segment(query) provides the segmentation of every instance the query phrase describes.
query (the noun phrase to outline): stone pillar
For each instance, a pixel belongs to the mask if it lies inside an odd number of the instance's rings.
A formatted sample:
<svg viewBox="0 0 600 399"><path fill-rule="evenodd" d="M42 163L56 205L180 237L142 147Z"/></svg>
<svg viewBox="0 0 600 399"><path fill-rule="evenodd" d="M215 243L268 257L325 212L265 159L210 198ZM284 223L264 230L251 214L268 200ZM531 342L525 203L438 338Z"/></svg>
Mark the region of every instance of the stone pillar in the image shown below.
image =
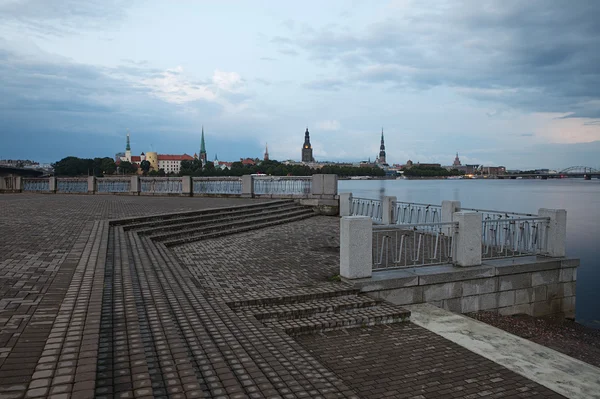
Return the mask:
<svg viewBox="0 0 600 399"><path fill-rule="evenodd" d="M448 223L453 221L453 214L460 211L461 205L460 201L451 201L445 200L447 201L442 201L441 220L442 223ZM451 234L451 227L447 227L449 228L444 228L444 232L447 236Z"/></svg>
<svg viewBox="0 0 600 399"><path fill-rule="evenodd" d="M453 214L453 221L458 223L458 233L454 235L454 263L458 266L472 266L481 265L482 261L482 213L461 211Z"/></svg>
<svg viewBox="0 0 600 399"><path fill-rule="evenodd" d="M191 176L182 176L182 196L189 196L193 195L192 182L192 180Z"/></svg>
<svg viewBox="0 0 600 399"><path fill-rule="evenodd" d="M538 212L538 216L551 218L550 219L547 231L546 229L547 239L547 255L553 257L564 257L566 254L566 210L562 209L551 209L541 208Z"/></svg>
<svg viewBox="0 0 600 399"><path fill-rule="evenodd" d="M384 196L382 204L382 224L384 225L395 224L395 219L393 214L394 212L394 202L398 199L394 196Z"/></svg>
<svg viewBox="0 0 600 399"><path fill-rule="evenodd" d="M338 179L337 175L333 174L324 174L323 177L323 194L329 196L333 196L337 195Z"/></svg>
<svg viewBox="0 0 600 399"><path fill-rule="evenodd" d="M23 190L23 180L21 176L16 176L14 181L15 185L14 187L14 191L18 192L22 192Z"/></svg>
<svg viewBox="0 0 600 399"><path fill-rule="evenodd" d="M324 194L324 176L326 175L320 174L313 174L312 176L311 189L311 196L319 196L319 197Z"/></svg>
<svg viewBox="0 0 600 399"><path fill-rule="evenodd" d="M88 194L94 194L96 191L96 180L95 176L89 176L88 179Z"/></svg>
<svg viewBox="0 0 600 399"><path fill-rule="evenodd" d="M371 276L372 272L372 222L369 217L359 216L346 216L341 218L340 223L340 276L349 279L367 278Z"/></svg>
<svg viewBox="0 0 600 399"><path fill-rule="evenodd" d="M131 194L134 195L139 195L140 191L140 180L139 176L131 176L130 191Z"/></svg>
<svg viewBox="0 0 600 399"><path fill-rule="evenodd" d="M251 175L243 175L242 178L242 197L251 198L255 195L254 194L253 179Z"/></svg>
<svg viewBox="0 0 600 399"><path fill-rule="evenodd" d="M53 177L49 177L49 192L54 193L56 193L57 187L56 177L52 176Z"/></svg>
<svg viewBox="0 0 600 399"><path fill-rule="evenodd" d="M351 216L352 208L352 193L341 193L339 196L339 212L341 217L347 216Z"/></svg>

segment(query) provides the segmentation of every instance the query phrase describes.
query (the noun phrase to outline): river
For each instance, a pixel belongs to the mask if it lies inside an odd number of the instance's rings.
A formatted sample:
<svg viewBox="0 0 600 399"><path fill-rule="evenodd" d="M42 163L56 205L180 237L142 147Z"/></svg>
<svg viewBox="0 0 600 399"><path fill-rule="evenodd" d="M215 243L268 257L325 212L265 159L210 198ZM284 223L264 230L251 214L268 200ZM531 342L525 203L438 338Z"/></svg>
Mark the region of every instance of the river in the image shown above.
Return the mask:
<svg viewBox="0 0 600 399"><path fill-rule="evenodd" d="M578 269L576 299L576 319L580 323L600 329L600 179L588 181L581 179L557 179L539 180L533 179L511 180L479 180L339 180L339 192L352 192L354 197L379 198L382 191L387 195L396 196L399 201L438 204L443 200L459 200L463 207L527 213L537 213L539 208L567 209L567 255L582 260Z"/></svg>

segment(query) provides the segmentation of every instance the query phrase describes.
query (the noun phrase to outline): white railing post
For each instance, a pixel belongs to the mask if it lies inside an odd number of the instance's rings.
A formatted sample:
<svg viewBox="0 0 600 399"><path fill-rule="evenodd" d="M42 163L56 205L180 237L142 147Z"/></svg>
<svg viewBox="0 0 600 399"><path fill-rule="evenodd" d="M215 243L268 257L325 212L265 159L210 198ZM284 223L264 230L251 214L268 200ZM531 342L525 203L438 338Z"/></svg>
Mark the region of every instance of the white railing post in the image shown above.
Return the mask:
<svg viewBox="0 0 600 399"><path fill-rule="evenodd" d="M334 196L338 194L337 189L338 183L338 179L337 175L333 174L324 174L323 177L323 194L329 196Z"/></svg>
<svg viewBox="0 0 600 399"><path fill-rule="evenodd" d="M324 194L324 175L322 174L313 174L311 177L311 196L320 196Z"/></svg>
<svg viewBox="0 0 600 399"><path fill-rule="evenodd" d="M564 257L566 254L566 216L567 218L566 210L562 209L551 209L541 208L538 212L538 217L546 217L550 218L548 228L546 232L547 246L547 255L553 257Z"/></svg>
<svg viewBox="0 0 600 399"><path fill-rule="evenodd" d="M15 185L14 188L17 192L23 192L23 180L21 176L16 176L14 182Z"/></svg>
<svg viewBox="0 0 600 399"><path fill-rule="evenodd" d="M481 265L482 261L482 213L462 211L453 213L453 221L458 223L458 231L454 238L454 263L458 266L472 266Z"/></svg>
<svg viewBox="0 0 600 399"><path fill-rule="evenodd" d="M243 175L242 178L242 197L248 197L252 198L254 193L253 178L251 175Z"/></svg>
<svg viewBox="0 0 600 399"><path fill-rule="evenodd" d="M342 217L347 216L351 216L352 212L352 193L341 193L339 196L339 208L340 216Z"/></svg>
<svg viewBox="0 0 600 399"><path fill-rule="evenodd" d="M94 194L96 191L96 180L95 176L88 176L87 183L88 181L88 194Z"/></svg>
<svg viewBox="0 0 600 399"><path fill-rule="evenodd" d="M351 279L366 278L372 275L373 260L372 255L372 237L373 233L372 226L372 222L369 217L355 216L346 216L341 218L340 223L340 276L347 279Z"/></svg>
<svg viewBox="0 0 600 399"><path fill-rule="evenodd" d="M53 177L49 177L49 192L54 193L56 193L57 186L55 185L57 184L56 177L52 176Z"/></svg>
<svg viewBox="0 0 600 399"><path fill-rule="evenodd" d="M189 196L193 195L192 183L192 179L191 176L183 176L181 177L182 181L182 195L185 196Z"/></svg>
<svg viewBox="0 0 600 399"><path fill-rule="evenodd" d="M135 195L139 195L140 191L140 180L139 176L131 176L130 191L131 194Z"/></svg>
<svg viewBox="0 0 600 399"><path fill-rule="evenodd" d="M442 201L441 212L441 223L448 223L453 221L453 214L460 211L461 207L460 201L452 201L446 200ZM451 227L445 227L443 232L447 235L451 235Z"/></svg>
<svg viewBox="0 0 600 399"><path fill-rule="evenodd" d="M395 196L384 196L382 204L382 224L384 225L395 224L394 215L393 216L394 210L394 205L397 199Z"/></svg>

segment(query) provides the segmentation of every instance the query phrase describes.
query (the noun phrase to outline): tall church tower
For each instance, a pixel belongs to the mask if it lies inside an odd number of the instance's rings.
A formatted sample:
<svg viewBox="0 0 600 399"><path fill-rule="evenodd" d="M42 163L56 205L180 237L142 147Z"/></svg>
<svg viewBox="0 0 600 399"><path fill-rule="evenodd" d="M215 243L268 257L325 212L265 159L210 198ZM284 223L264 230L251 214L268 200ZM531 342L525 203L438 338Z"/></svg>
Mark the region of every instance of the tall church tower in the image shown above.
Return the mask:
<svg viewBox="0 0 600 399"><path fill-rule="evenodd" d="M126 146L125 157L128 162L131 162L131 154L130 141L130 137L129 130L127 134Z"/></svg>
<svg viewBox="0 0 600 399"><path fill-rule="evenodd" d="M200 156L200 162L201 160L203 166L206 165L207 160L207 156L205 142L203 126L202 127L201 141Z"/></svg>
<svg viewBox="0 0 600 399"><path fill-rule="evenodd" d="M306 127L304 144L302 150L302 162L308 163L310 162L314 162L313 153L312 147L310 141L310 136L308 128L307 129Z"/></svg>
<svg viewBox="0 0 600 399"><path fill-rule="evenodd" d="M382 129L381 136L381 140L379 156L378 161L381 164L386 164L386 154L385 149L384 138L383 127Z"/></svg>
<svg viewBox="0 0 600 399"><path fill-rule="evenodd" d="M268 145L267 143L265 146L264 161L268 161L269 160Z"/></svg>
<svg viewBox="0 0 600 399"><path fill-rule="evenodd" d="M457 151L455 159L453 163L453 166L461 166L461 164L458 154L458 153Z"/></svg>

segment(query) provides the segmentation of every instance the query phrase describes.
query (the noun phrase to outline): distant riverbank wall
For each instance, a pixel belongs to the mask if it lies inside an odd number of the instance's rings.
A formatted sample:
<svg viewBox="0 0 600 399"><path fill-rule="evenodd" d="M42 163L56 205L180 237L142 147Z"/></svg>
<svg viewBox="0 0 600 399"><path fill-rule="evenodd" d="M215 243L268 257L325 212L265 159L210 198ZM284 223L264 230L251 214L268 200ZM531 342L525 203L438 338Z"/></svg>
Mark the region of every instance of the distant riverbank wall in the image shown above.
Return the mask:
<svg viewBox="0 0 600 399"><path fill-rule="evenodd" d="M340 198L340 275L343 280L371 296L400 305L431 303L454 312L467 313L485 310L498 312L503 315L526 314L533 316L560 314L573 317L575 313L577 269L580 260L565 258L566 222L566 210L540 209L536 215L473 209L462 209L458 201L445 201L440 205L397 202L395 197L385 197L381 200L355 198L349 193L341 193Z"/></svg>
<svg viewBox="0 0 600 399"><path fill-rule="evenodd" d="M43 194L73 194L96 195L110 194L121 195L176 196L207 197L232 197L255 198L294 199L304 205L313 207L319 214L338 215L337 175L328 174L316 174L311 176L266 176L246 175L239 177L149 177L131 176L109 177L81 177L69 178L59 177L33 178L16 176L0 177L0 193L12 193L25 192Z"/></svg>

